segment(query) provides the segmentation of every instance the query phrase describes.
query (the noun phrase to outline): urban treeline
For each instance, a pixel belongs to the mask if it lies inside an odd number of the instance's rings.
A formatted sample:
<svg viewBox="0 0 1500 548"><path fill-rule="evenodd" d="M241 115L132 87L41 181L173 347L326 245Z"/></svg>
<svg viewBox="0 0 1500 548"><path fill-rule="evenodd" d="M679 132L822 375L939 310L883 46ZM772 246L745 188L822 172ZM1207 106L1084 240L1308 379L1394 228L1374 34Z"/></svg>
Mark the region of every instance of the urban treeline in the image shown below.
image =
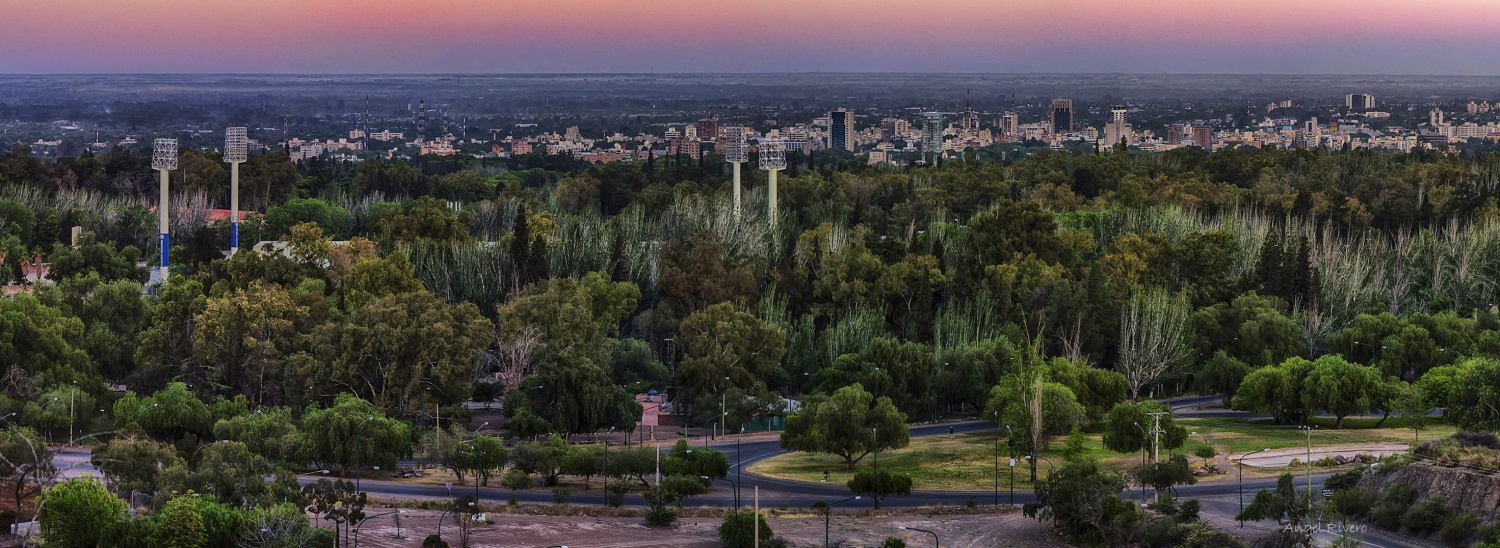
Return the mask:
<svg viewBox="0 0 1500 548"><path fill-rule="evenodd" d="M244 524L280 518L301 534L322 535L278 501L314 504L336 522L361 520L362 497L340 482L300 489L292 476L313 466L337 475L417 455L482 480L519 473L514 489L567 474L644 480L645 465L625 456L608 471L556 437L635 428L643 410L633 395L657 389L690 424L736 429L786 417L784 446L840 454L852 464L873 448L905 445L905 436L831 440L810 426L831 402L861 402L869 424L966 413L1017 426L1026 451L1093 421L1134 432L1128 421L1150 409L1125 402L1193 391L1222 394L1232 405L1296 423L1314 414L1423 414L1439 406L1461 427L1496 429L1500 419L1485 403L1500 397L1500 217L1500 156L1282 149L1080 153L1012 145L931 166L867 167L839 153L794 154L781 182L779 220L767 219L763 181L752 171L740 213L734 213L722 161L671 156L592 166L564 156L291 163L283 151L253 155L243 171L246 249L226 260L227 226L203 213L227 201L227 172L215 153L184 150L175 177L173 279L149 292L138 259L154 254L153 186L147 155L127 149L43 162L18 145L0 160L0 277L29 285L0 302L0 414L12 413L3 444L13 480L56 472L37 455L47 440L91 441L108 490L67 482L42 498L49 505L116 504L114 497L143 497L160 511L132 521L107 512L98 524L51 523L56 535L110 535L146 546L208 526L216 544L259 529ZM495 437L461 444L470 400L504 402L506 435L529 441L507 448ZM682 462L680 476L723 476L718 464ZM1134 433L1105 438L1113 450L1140 450ZM48 282L26 282L43 262ZM802 402L803 414L788 412L787 397Z"/></svg>

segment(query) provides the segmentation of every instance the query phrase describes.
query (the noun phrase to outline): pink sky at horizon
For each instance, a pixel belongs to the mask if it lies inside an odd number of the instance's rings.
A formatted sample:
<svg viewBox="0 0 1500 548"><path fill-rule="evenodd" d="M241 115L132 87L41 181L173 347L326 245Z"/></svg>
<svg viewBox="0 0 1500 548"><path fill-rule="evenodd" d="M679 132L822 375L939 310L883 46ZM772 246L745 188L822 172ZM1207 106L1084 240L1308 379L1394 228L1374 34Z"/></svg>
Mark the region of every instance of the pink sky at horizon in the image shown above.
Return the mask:
<svg viewBox="0 0 1500 548"><path fill-rule="evenodd" d="M436 72L740 72L813 71L1393 73L1420 74L1500 74L1500 39L1491 28L1500 18L1500 2L1489 0L1052 0L1046 2L1002 0L762 0L758 3L735 0L451 0L429 3L406 0L262 0L254 3L202 0L12 0L0 24L0 73L161 72L431 73Z"/></svg>

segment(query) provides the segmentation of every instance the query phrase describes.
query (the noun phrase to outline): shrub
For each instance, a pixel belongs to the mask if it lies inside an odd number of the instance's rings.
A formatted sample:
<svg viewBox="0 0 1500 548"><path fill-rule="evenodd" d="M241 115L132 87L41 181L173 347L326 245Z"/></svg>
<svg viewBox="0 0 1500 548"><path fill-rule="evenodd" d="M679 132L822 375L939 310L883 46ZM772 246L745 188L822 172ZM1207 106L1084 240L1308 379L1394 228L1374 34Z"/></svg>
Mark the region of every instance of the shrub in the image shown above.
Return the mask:
<svg viewBox="0 0 1500 548"><path fill-rule="evenodd" d="M1482 447L1494 450L1500 450L1500 438L1495 433L1489 432L1458 432L1452 438L1457 441L1461 447L1467 448L1476 447Z"/></svg>
<svg viewBox="0 0 1500 548"><path fill-rule="evenodd" d="M679 500L676 494L660 485L655 485L640 494L647 504L647 509L645 513L645 518L648 525L655 527L664 527L672 525L677 520L677 511L673 506Z"/></svg>
<svg viewBox="0 0 1500 548"><path fill-rule="evenodd" d="M718 533L721 543L727 548L751 548L755 545L754 540L755 529L759 529L759 539L771 539L774 535L763 515L756 515L752 512L746 511L735 511L727 514L723 522L718 529Z"/></svg>
<svg viewBox="0 0 1500 548"><path fill-rule="evenodd" d="M617 508L623 504L625 495L633 486L633 482L625 480L611 480L606 482L604 489L604 501L607 506Z"/></svg>
<svg viewBox="0 0 1500 548"><path fill-rule="evenodd" d="M1372 519L1378 527L1393 531L1400 529L1402 519L1409 509L1416 494L1406 485L1396 484L1391 486L1386 490L1379 503L1370 513Z"/></svg>
<svg viewBox="0 0 1500 548"><path fill-rule="evenodd" d="M422 548L449 548L449 544L436 534L431 534L425 538L422 544Z"/></svg>
<svg viewBox="0 0 1500 548"><path fill-rule="evenodd" d="M880 543L880 548L906 548L907 546L905 541L896 537L888 537Z"/></svg>
<svg viewBox="0 0 1500 548"><path fill-rule="evenodd" d="M1468 541L1475 535L1481 523L1480 517L1475 512L1466 512L1447 520L1440 530L1440 539L1447 544L1460 547L1467 545Z"/></svg>
<svg viewBox="0 0 1500 548"><path fill-rule="evenodd" d="M1335 511L1344 516L1355 519L1362 518L1370 513L1371 509L1375 506L1378 496L1373 490L1361 488L1335 490L1330 502Z"/></svg>
<svg viewBox="0 0 1500 548"><path fill-rule="evenodd" d="M1447 504L1446 498L1441 495L1437 495L1423 500L1410 508L1401 520L1401 525L1413 533L1423 536L1427 535L1441 528L1443 524L1452 514Z"/></svg>
<svg viewBox="0 0 1500 548"><path fill-rule="evenodd" d="M1327 479L1324 484L1325 488L1336 491L1354 488L1363 475L1366 468L1362 466L1353 469L1337 473Z"/></svg>
<svg viewBox="0 0 1500 548"><path fill-rule="evenodd" d="M571 495L575 493L574 489L565 487L556 487L552 490L554 503L560 505L566 505Z"/></svg>

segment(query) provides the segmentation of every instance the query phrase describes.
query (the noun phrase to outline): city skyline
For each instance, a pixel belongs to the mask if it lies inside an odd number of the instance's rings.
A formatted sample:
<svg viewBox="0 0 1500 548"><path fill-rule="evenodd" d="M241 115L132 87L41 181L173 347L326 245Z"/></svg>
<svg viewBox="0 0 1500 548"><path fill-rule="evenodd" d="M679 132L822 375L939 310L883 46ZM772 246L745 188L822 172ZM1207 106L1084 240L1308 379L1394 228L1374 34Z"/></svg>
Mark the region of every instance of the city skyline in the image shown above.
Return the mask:
<svg viewBox="0 0 1500 548"><path fill-rule="evenodd" d="M602 3L585 0L520 0L503 6L480 0L461 0L426 6L403 0L272 0L256 3L228 4L167 0L132 0L100 4L80 0L61 0L11 5L0 27L0 73L405 73L828 72L950 72L1496 75L1500 41L1484 25L1500 17L1500 4L1478 0L1433 0L1414 10L1411 3L1395 0L1304 2L1277 0L1203 3L1184 0L1129 0L1104 4L1083 0L1061 0L1043 5L1009 6L982 0L946 0L929 3L840 0L699 3L682 0L654 0L643 3Z"/></svg>

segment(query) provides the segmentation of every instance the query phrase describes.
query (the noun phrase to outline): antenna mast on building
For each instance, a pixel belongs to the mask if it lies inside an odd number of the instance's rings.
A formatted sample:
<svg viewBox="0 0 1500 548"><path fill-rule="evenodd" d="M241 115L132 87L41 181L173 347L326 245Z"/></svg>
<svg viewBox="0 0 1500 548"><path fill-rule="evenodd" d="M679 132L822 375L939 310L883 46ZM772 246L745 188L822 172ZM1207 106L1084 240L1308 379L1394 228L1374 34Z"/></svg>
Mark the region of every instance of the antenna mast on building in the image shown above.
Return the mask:
<svg viewBox="0 0 1500 548"><path fill-rule="evenodd" d="M170 245L169 230L169 172L178 168L178 141L174 138L157 138L153 144L152 168L159 171L160 175L159 234L160 258L158 280L163 283L167 282L169 269L168 257Z"/></svg>
<svg viewBox="0 0 1500 548"><path fill-rule="evenodd" d="M247 151L248 139L246 127L230 127L226 129L223 159L231 164L231 194L230 198L231 214L231 230L230 255L233 256L238 251L238 232L240 219L238 202L239 172L240 164L247 160Z"/></svg>
<svg viewBox="0 0 1500 548"><path fill-rule="evenodd" d="M722 129L725 160L733 165L733 214L736 219L740 217L741 199L741 165L748 161L745 149L745 136L742 126L727 126Z"/></svg>
<svg viewBox="0 0 1500 548"><path fill-rule="evenodd" d="M777 223L777 175L779 171L786 168L785 144L779 137L769 137L760 143L759 154L759 168L768 172L768 213L773 232Z"/></svg>
<svg viewBox="0 0 1500 548"><path fill-rule="evenodd" d="M425 100L419 100L419 105L416 124L417 134L417 140L420 144L426 141L426 133L427 112L425 108Z"/></svg>

